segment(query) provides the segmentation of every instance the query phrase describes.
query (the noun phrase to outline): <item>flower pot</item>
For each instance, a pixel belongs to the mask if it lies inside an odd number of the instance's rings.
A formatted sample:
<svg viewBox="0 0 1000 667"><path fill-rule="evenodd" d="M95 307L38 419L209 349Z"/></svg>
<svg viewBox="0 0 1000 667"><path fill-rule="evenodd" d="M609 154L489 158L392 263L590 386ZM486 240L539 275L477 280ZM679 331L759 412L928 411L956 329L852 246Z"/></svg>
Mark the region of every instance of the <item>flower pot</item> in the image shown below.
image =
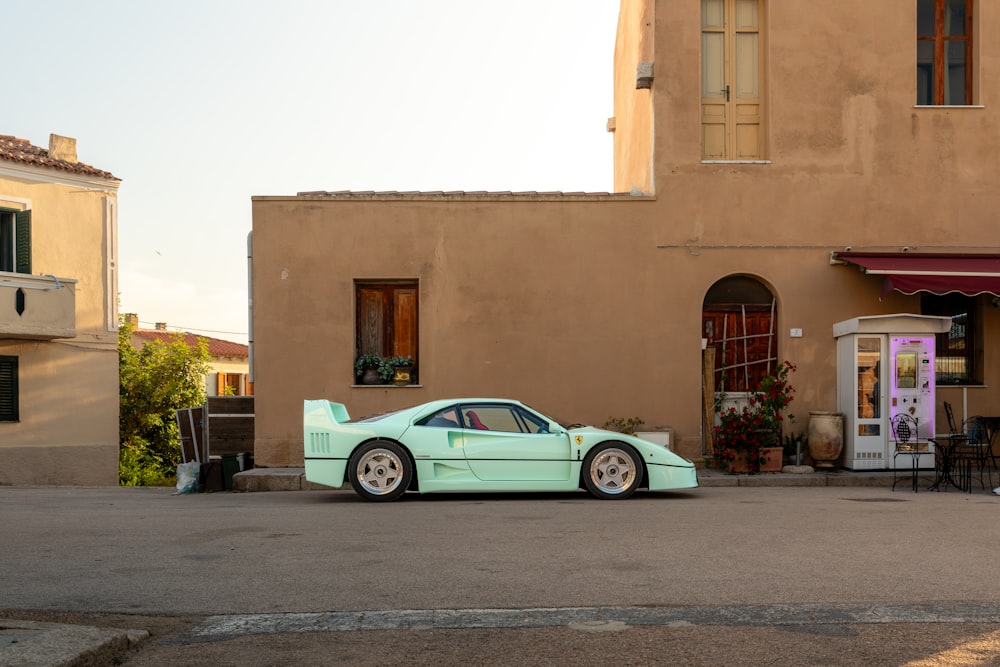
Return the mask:
<svg viewBox="0 0 1000 667"><path fill-rule="evenodd" d="M723 465L726 472L737 474L746 474L750 472L747 462L743 456L738 456L734 459L726 462Z"/></svg>
<svg viewBox="0 0 1000 667"><path fill-rule="evenodd" d="M808 428L808 450L814 461L814 467L818 469L830 469L835 468L843 447L843 414L836 412L810 412Z"/></svg>
<svg viewBox="0 0 1000 667"><path fill-rule="evenodd" d="M373 385L382 384L382 379L377 368L369 368L364 371L360 382L365 385Z"/></svg>
<svg viewBox="0 0 1000 667"><path fill-rule="evenodd" d="M760 449L764 459L760 466L760 472L781 472L783 464L783 447L763 447Z"/></svg>
<svg viewBox="0 0 1000 667"><path fill-rule="evenodd" d="M398 386L404 386L411 383L411 377L412 367L406 366L400 366L395 368L394 373L393 383Z"/></svg>

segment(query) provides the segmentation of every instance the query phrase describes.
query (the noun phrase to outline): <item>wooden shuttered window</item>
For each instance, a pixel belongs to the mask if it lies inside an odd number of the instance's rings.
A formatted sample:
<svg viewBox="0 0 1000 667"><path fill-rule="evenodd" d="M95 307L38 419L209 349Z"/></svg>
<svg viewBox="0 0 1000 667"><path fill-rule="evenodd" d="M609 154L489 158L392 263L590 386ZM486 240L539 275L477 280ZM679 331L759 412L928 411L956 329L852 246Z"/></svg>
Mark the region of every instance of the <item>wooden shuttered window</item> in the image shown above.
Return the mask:
<svg viewBox="0 0 1000 667"><path fill-rule="evenodd" d="M233 396L252 395L252 383L246 381L247 391L243 391L245 373L232 373L218 372L216 375L216 396Z"/></svg>
<svg viewBox="0 0 1000 667"><path fill-rule="evenodd" d="M702 150L702 160L758 160L764 158L764 120L763 65L764 59L763 0L701 0Z"/></svg>
<svg viewBox="0 0 1000 667"><path fill-rule="evenodd" d="M31 274L31 214L30 210L19 211L7 209L0 209L0 271L14 272Z"/></svg>
<svg viewBox="0 0 1000 667"><path fill-rule="evenodd" d="M0 422L15 422L19 420L18 357L14 356L0 356Z"/></svg>
<svg viewBox="0 0 1000 667"><path fill-rule="evenodd" d="M396 283L378 283L356 282L356 355L371 354L383 357L408 356L416 360L418 352L418 286L416 282L409 281Z"/></svg>
<svg viewBox="0 0 1000 667"><path fill-rule="evenodd" d="M28 274L32 273L31 266L31 214L30 210L16 212L15 249L15 270L17 273Z"/></svg>

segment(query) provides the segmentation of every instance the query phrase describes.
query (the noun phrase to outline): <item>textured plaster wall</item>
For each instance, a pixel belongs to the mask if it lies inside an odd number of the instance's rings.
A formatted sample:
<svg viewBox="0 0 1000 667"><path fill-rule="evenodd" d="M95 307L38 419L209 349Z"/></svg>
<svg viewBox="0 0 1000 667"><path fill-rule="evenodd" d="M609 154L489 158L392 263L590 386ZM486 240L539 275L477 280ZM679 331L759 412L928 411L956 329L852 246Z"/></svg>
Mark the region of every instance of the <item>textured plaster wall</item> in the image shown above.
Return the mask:
<svg viewBox="0 0 1000 667"><path fill-rule="evenodd" d="M654 0L623 0L619 15L614 56L614 133L614 188L616 192L629 192L634 190L653 195L655 187L653 179L653 94L651 88L636 89L637 70L640 63L654 62Z"/></svg>
<svg viewBox="0 0 1000 667"><path fill-rule="evenodd" d="M254 204L256 459L260 465L300 465L302 460L301 401L317 397L345 403L355 417L433 399L462 396L517 397L567 420L601 424L610 416L640 416L648 427L673 426L681 452L700 459L700 317L704 295L715 281L735 271L761 277L777 294L783 322L779 345L783 355L802 365L798 381L802 408L830 409L835 395L832 323L861 314L881 312L877 284L843 267L829 267L827 250L744 251L736 250L692 251L682 247L658 247L671 236L664 230L659 201L643 200L618 202L376 201L349 202L256 197ZM405 278L420 280L420 388L352 387L354 279ZM786 325L804 328L804 338L788 339ZM905 299L891 297L895 308L906 310Z"/></svg>

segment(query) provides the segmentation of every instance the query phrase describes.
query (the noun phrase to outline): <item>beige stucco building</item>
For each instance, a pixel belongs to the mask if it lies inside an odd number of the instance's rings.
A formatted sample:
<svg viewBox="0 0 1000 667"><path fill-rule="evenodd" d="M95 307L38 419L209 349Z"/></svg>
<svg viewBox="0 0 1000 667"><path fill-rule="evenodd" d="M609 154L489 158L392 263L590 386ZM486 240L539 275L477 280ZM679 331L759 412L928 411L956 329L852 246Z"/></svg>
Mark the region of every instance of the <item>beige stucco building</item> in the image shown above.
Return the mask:
<svg viewBox="0 0 1000 667"><path fill-rule="evenodd" d="M326 398L344 403L354 417L439 398L462 396L512 396L568 420L601 424L610 416L640 416L648 428L671 427L675 450L699 462L705 453L702 346L717 349L716 387L723 380L725 363L758 374L761 362L787 359L796 364L794 410L803 429L807 412L838 409L835 324L856 317L901 313L950 316L953 329L938 337L939 401L951 401L962 414L1000 414L1000 320L998 271L975 269L980 282L970 288L951 276L972 252L996 264L1000 238L995 219L1000 206L1000 115L992 97L1000 82L1000 20L1000 8L984 2L952 3L930 0L881 3L859 0L810 4L755 0L623 0L617 33L614 116L606 122L615 139L615 194L315 192L252 198L253 369L256 398L256 464L267 466L302 465L302 399ZM903 289L861 270L845 251L918 258L926 252L949 255L950 269L926 268L939 282ZM404 387L359 385L353 373L356 353L411 353L418 359L415 383Z"/></svg>
<svg viewBox="0 0 1000 667"><path fill-rule="evenodd" d="M78 161L75 139L52 135L47 150L11 136L0 136L0 484L116 485L118 481L117 231L117 193L120 182L114 175Z"/></svg>

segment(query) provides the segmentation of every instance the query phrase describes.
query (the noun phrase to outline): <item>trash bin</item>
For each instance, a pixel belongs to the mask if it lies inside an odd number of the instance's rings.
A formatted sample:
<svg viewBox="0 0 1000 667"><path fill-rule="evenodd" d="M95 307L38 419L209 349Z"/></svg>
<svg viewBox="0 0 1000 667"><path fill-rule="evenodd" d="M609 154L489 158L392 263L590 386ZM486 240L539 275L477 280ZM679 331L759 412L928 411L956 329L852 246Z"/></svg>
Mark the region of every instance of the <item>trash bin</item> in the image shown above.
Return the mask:
<svg viewBox="0 0 1000 667"><path fill-rule="evenodd" d="M234 488L233 479L235 474L240 471L240 464L238 455L234 454L222 455L222 464L223 482L225 490L230 491Z"/></svg>
<svg viewBox="0 0 1000 667"><path fill-rule="evenodd" d="M222 462L217 458L213 457L207 462L201 464L201 482L199 490L209 492L223 491L224 485Z"/></svg>

